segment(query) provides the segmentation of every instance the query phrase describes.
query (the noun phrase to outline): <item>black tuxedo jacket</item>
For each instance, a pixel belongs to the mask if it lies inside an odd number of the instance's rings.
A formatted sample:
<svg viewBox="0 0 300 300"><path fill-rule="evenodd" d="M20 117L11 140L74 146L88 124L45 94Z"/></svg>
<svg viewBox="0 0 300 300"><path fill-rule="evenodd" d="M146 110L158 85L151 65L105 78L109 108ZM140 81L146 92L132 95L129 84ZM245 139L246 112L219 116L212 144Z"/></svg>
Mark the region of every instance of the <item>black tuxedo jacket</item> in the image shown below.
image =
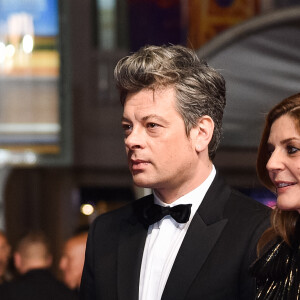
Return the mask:
<svg viewBox="0 0 300 300"><path fill-rule="evenodd" d="M215 300L254 299L255 289L255 283L249 274L249 267L256 257L256 244L261 234L269 225L269 209L261 204L243 195L227 186L221 177L217 174L192 221L174 263L162 296L161 300ZM141 205L153 200L154 196L150 195L119 209L98 217L91 226L87 244L86 256L80 292L80 299L91 300L138 300L140 270L144 246L147 234L147 228L140 222L136 212Z"/></svg>

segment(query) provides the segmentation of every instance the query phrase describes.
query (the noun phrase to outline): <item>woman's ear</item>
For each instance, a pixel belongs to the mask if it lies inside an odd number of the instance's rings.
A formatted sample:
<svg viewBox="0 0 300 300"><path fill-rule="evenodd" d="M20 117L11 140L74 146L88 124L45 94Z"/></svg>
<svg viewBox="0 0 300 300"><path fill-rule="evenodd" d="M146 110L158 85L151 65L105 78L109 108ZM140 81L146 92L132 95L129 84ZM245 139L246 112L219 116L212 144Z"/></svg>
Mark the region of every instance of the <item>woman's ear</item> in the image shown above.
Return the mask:
<svg viewBox="0 0 300 300"><path fill-rule="evenodd" d="M196 152L201 152L208 148L208 146L212 138L214 129L214 122L211 117L210 117L206 115L199 118L197 125L192 129L192 133Z"/></svg>

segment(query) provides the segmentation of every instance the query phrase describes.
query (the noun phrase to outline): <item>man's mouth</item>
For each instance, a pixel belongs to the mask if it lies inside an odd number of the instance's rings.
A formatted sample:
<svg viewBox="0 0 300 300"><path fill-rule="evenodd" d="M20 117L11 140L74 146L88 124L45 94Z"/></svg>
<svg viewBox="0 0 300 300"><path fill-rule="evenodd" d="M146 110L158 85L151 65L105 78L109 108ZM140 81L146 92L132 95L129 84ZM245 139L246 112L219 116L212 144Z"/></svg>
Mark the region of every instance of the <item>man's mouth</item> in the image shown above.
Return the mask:
<svg viewBox="0 0 300 300"><path fill-rule="evenodd" d="M140 170L144 168L145 166L149 164L149 162L147 161L142 160L138 159L136 160L132 160L130 161L131 163L132 170Z"/></svg>

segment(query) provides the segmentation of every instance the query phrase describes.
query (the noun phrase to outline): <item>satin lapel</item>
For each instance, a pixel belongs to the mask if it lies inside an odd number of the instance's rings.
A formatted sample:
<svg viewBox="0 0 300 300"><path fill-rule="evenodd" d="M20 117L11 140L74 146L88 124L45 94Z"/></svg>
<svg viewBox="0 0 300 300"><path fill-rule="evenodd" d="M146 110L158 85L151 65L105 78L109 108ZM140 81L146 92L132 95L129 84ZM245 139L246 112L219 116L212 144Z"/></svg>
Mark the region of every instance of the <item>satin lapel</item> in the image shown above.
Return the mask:
<svg viewBox="0 0 300 300"><path fill-rule="evenodd" d="M147 234L147 228L134 217L129 220L124 221L121 228L120 235L119 245L118 250L118 299L123 300L138 300L139 286L139 278L144 246Z"/></svg>
<svg viewBox="0 0 300 300"><path fill-rule="evenodd" d="M208 226L204 223L200 216L196 214L189 228L185 238L177 256L169 277L163 294L162 299L183 300L191 284L196 276L199 272L208 255L218 239L223 229L227 222L227 220L223 220Z"/></svg>
<svg viewBox="0 0 300 300"><path fill-rule="evenodd" d="M208 256L221 234L227 222L223 217L224 208L231 191L229 187L224 182L222 178L217 174L212 184L206 194L201 204L192 221L176 258L165 288L162 299L183 300L185 297L191 284L201 269Z"/></svg>

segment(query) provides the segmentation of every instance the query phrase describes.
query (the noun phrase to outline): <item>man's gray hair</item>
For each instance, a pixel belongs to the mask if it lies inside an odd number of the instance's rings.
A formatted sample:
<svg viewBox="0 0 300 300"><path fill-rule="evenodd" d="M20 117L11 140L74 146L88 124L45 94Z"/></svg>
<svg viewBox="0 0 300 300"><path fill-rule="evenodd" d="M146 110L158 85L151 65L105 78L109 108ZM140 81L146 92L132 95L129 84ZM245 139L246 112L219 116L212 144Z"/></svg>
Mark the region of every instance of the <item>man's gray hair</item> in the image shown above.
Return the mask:
<svg viewBox="0 0 300 300"><path fill-rule="evenodd" d="M187 135L189 137L190 130L197 125L198 119L205 115L210 116L214 122L214 133L209 145L209 156L211 160L213 159L220 141L222 133L222 122L223 114L226 103L226 99L225 95L226 91L224 78L221 74L211 67L203 60L199 59L194 51L185 47L177 45L169 46L146 46L129 56L122 58L118 63L115 68L114 74L117 86L120 92L120 99L123 106L128 93L132 93L137 92L145 88L150 89L154 89L163 87L174 86L177 97L176 101L177 109L184 121Z"/></svg>

